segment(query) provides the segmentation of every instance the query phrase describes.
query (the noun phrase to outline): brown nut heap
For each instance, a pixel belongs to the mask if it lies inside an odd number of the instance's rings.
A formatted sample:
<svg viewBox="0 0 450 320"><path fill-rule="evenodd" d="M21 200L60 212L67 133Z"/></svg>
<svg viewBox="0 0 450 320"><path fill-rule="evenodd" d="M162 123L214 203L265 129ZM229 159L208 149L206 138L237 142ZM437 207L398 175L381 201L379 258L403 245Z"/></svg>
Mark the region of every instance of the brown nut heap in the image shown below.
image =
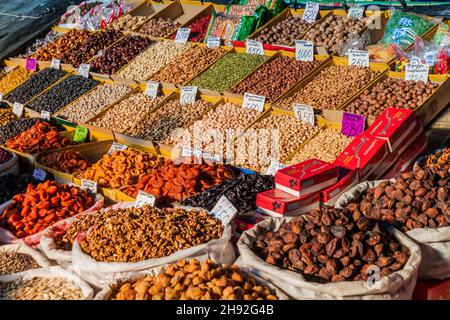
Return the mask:
<svg viewBox="0 0 450 320"><path fill-rule="evenodd" d="M122 283L116 288L108 298L111 300L278 300L277 296L266 286L258 285L254 278L249 275L236 265L225 265L215 264L210 258L202 263L194 258L188 261L182 259L175 264L171 264L166 267L155 276L148 275L134 281Z"/></svg>
<svg viewBox="0 0 450 320"><path fill-rule="evenodd" d="M140 33L155 37L165 37L171 34L176 29L182 25L179 22L175 21L170 18L166 17L157 17L159 18L154 18L143 24L142 27L137 31Z"/></svg>
<svg viewBox="0 0 450 320"><path fill-rule="evenodd" d="M136 262L169 256L181 250L206 243L221 238L224 228L220 220L203 211L189 211L179 208L171 209L167 208L160 210L147 205L140 208L118 209L107 220L100 224L94 224L84 239L79 243L82 250L97 261L110 262Z"/></svg>
<svg viewBox="0 0 450 320"><path fill-rule="evenodd" d="M118 31L126 32L127 31L136 31L147 18L148 17L140 16L135 16L129 15L127 14L115 20L111 23L107 25L107 29L111 30L112 29Z"/></svg>
<svg viewBox="0 0 450 320"><path fill-rule="evenodd" d="M302 16L290 16L274 25L271 28L267 27L261 31L261 34L255 40L265 43L276 45L288 45L292 43L308 29L312 25L302 19Z"/></svg>
<svg viewBox="0 0 450 320"><path fill-rule="evenodd" d="M350 216L341 210L332 208L327 208L320 211L312 211L303 216L293 218L288 222L283 223L277 231L269 231L258 238L254 245L255 252L268 263L300 273L309 281L324 283L328 282L353 281L367 280L369 267L374 266L380 268L380 276L386 276L403 268L410 256L409 250L401 244L381 227L380 223L355 214Z"/></svg>
<svg viewBox="0 0 450 320"><path fill-rule="evenodd" d="M365 90L357 100L345 108L345 111L357 114L362 114L372 119L374 119L380 115L386 108L405 108L414 109L424 103L433 93L437 89L439 85L431 82L426 83L413 81L405 81L401 79L387 78L387 79L379 83L370 90Z"/></svg>
<svg viewBox="0 0 450 320"><path fill-rule="evenodd" d="M41 164L50 168L67 173L77 173L86 170L88 166L88 163L82 156L78 151L72 150L64 150L53 152L41 157L38 161Z"/></svg>
<svg viewBox="0 0 450 320"><path fill-rule="evenodd" d="M340 107L343 103L377 76L377 73L368 68L351 67L336 65L332 65L325 69L304 87L294 94L281 100L278 105L284 109L291 110L293 103L301 103L313 106L318 109L329 109L334 110Z"/></svg>
<svg viewBox="0 0 450 320"><path fill-rule="evenodd" d="M31 255L13 250L9 250L7 251L0 251L0 276L20 272L27 271L25 270L40 268L39 264L36 261Z"/></svg>
<svg viewBox="0 0 450 320"><path fill-rule="evenodd" d="M354 35L356 35L366 26L367 18L363 17L361 20L357 21L352 18L345 16L331 15L322 22L322 23L314 25L311 29L309 29L304 38L305 40L309 40L313 42L315 46L323 47L327 50L329 54L335 54L346 45L349 39Z"/></svg>
<svg viewBox="0 0 450 320"><path fill-rule="evenodd" d="M106 154L97 162L85 171L78 175L78 178L85 179L97 182L99 186L104 187L118 188L124 186L135 185L141 177L148 173L153 169L159 166L162 162L163 158L158 158L152 154L129 148L123 151L116 151L111 154L113 155Z"/></svg>
<svg viewBox="0 0 450 320"><path fill-rule="evenodd" d="M447 147L442 150L439 150L428 156L426 158L423 162L419 164L419 167L425 168L429 168L433 170L444 170L449 171L450 169L450 147Z"/></svg>
<svg viewBox="0 0 450 320"><path fill-rule="evenodd" d="M450 208L449 203L450 175L449 171L441 170L434 172L428 168L420 170L401 174L395 179L395 182L385 181L374 188L370 188L363 192L360 198L355 200L347 205L347 209L351 211L355 215L363 215L370 219L383 220L388 222L405 232L418 228L432 228L445 227L450 225Z"/></svg>
<svg viewBox="0 0 450 320"><path fill-rule="evenodd" d="M243 94L247 92L259 95L265 96L267 102L272 102L278 98L292 87L303 78L317 66L319 62L303 62L287 56L281 56L264 64L253 73L230 90L232 93Z"/></svg>

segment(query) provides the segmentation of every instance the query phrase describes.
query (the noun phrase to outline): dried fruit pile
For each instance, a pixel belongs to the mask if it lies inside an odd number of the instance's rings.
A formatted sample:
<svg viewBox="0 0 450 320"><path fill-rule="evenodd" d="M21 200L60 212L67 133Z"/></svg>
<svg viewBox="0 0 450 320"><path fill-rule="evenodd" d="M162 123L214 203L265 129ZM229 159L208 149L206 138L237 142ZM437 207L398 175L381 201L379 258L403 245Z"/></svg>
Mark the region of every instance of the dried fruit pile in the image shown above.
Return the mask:
<svg viewBox="0 0 450 320"><path fill-rule="evenodd" d="M38 161L41 164L50 168L67 173L75 173L86 170L88 166L88 163L82 156L78 151L70 150L64 150L50 153L41 157Z"/></svg>

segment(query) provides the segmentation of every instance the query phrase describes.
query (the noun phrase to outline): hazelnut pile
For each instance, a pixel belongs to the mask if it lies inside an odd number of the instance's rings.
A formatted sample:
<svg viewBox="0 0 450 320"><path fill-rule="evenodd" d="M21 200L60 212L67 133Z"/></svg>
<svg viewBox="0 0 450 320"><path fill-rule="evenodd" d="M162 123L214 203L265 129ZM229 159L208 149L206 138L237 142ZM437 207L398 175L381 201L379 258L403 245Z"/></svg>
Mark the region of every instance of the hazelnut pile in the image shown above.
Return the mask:
<svg viewBox="0 0 450 320"><path fill-rule="evenodd" d="M179 22L175 21L170 18L166 17L157 17L159 18L154 18L145 23L139 28L138 32L147 35L155 37L165 37L171 34L176 29L182 25Z"/></svg>
<svg viewBox="0 0 450 320"><path fill-rule="evenodd" d="M304 33L311 25L311 24L303 20L301 15L297 16L290 16L274 25L271 28L267 27L261 31L260 35L255 40L265 43L276 45L288 45L292 43Z"/></svg>

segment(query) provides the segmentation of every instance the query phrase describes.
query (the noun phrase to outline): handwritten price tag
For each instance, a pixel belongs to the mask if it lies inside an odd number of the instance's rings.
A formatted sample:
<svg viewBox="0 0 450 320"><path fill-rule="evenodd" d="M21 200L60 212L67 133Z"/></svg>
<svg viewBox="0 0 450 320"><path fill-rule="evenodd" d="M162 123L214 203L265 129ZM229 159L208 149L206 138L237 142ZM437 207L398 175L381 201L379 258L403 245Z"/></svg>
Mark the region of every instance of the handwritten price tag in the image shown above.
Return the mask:
<svg viewBox="0 0 450 320"><path fill-rule="evenodd" d="M50 120L51 116L50 112L45 110L42 110L40 114L41 118L43 119Z"/></svg>
<svg viewBox="0 0 450 320"><path fill-rule="evenodd" d="M359 20L363 17L364 13L364 7L353 7L349 8L347 16L349 18L351 18L355 20Z"/></svg>
<svg viewBox="0 0 450 320"><path fill-rule="evenodd" d="M187 43L191 30L190 28L179 28L176 34L175 41L175 42L183 44Z"/></svg>
<svg viewBox="0 0 450 320"><path fill-rule="evenodd" d="M13 108L12 110L15 115L19 118L21 118L23 114L24 106L24 105L17 102L15 102L13 106Z"/></svg>
<svg viewBox="0 0 450 320"><path fill-rule="evenodd" d="M293 103L293 109L296 116L299 120L309 123L313 126L315 125L314 109L311 106L304 104Z"/></svg>
<svg viewBox="0 0 450 320"><path fill-rule="evenodd" d="M60 69L61 61L60 59L52 58L51 63L51 68Z"/></svg>
<svg viewBox="0 0 450 320"><path fill-rule="evenodd" d="M208 37L207 40L207 47L209 48L213 48L220 47L221 41L219 37Z"/></svg>
<svg viewBox="0 0 450 320"><path fill-rule="evenodd" d="M265 97L263 96L256 95L249 93L244 93L243 107L245 108L262 112L264 111Z"/></svg>
<svg viewBox="0 0 450 320"><path fill-rule="evenodd" d="M26 70L32 71L36 71L37 65L37 60L33 58L27 58L26 61Z"/></svg>
<svg viewBox="0 0 450 320"><path fill-rule="evenodd" d="M33 178L38 181L45 181L47 175L46 171L43 170L39 168L35 168L33 172Z"/></svg>
<svg viewBox="0 0 450 320"><path fill-rule="evenodd" d="M353 137L359 135L359 134L364 132L365 121L365 117L364 115L360 115L344 112L343 114L342 123L342 127L341 132L345 135L349 137Z"/></svg>
<svg viewBox="0 0 450 320"><path fill-rule="evenodd" d="M148 81L146 85L145 94L146 95L153 99L157 97L159 85L159 83L154 81Z"/></svg>
<svg viewBox="0 0 450 320"><path fill-rule="evenodd" d="M73 140L74 142L81 143L85 142L86 139L89 131L88 130L87 128L81 126L77 126L75 132Z"/></svg>
<svg viewBox="0 0 450 320"><path fill-rule="evenodd" d="M81 182L81 189L90 191L92 193L96 194L97 192L97 183L93 181L89 180L82 179Z"/></svg>
<svg viewBox="0 0 450 320"><path fill-rule="evenodd" d="M180 104L183 105L190 104L194 104L196 100L197 93L198 87L194 86L184 86L186 87L181 87Z"/></svg>
<svg viewBox="0 0 450 320"><path fill-rule="evenodd" d="M139 190L137 197L135 201L135 207L138 208L142 207L146 205L150 205L150 206L154 207L156 199L154 196L141 190Z"/></svg>
<svg viewBox="0 0 450 320"><path fill-rule="evenodd" d="M81 64L79 67L77 74L86 78L90 77L89 76L90 66L89 64Z"/></svg>
<svg viewBox="0 0 450 320"><path fill-rule="evenodd" d="M227 225L233 218L237 213L237 210L233 205L226 197L227 196L222 196L211 211L211 215L222 221L223 225Z"/></svg>
<svg viewBox="0 0 450 320"><path fill-rule="evenodd" d="M302 19L303 20L309 23L314 23L317 17L317 15L319 11L319 4L317 3L311 2L307 2L305 8L304 13Z"/></svg>
<svg viewBox="0 0 450 320"><path fill-rule="evenodd" d="M108 149L108 154L112 155L111 154L116 151L123 151L127 149L128 147L129 146L125 145L115 142L113 142L109 150Z"/></svg>
<svg viewBox="0 0 450 320"><path fill-rule="evenodd" d="M314 47L313 42L306 40L295 40L295 45L296 59L302 61L314 61Z"/></svg>
<svg viewBox="0 0 450 320"><path fill-rule="evenodd" d="M264 55L264 51L263 44L260 42L255 40L249 39L247 39L246 42L246 53L249 54L253 54Z"/></svg>
<svg viewBox="0 0 450 320"><path fill-rule="evenodd" d="M222 161L222 157L220 155L209 153L211 152L205 152L202 154L202 158L206 161L208 161L216 163L221 163Z"/></svg>
<svg viewBox="0 0 450 320"><path fill-rule="evenodd" d="M272 160L269 167L266 172L266 175L275 175L275 174L277 171L286 167L286 165L280 163Z"/></svg>
<svg viewBox="0 0 450 320"><path fill-rule="evenodd" d="M184 146L182 149L182 153L181 156L184 157L188 157L193 156L198 158L202 157L202 150L197 149L189 147Z"/></svg>
<svg viewBox="0 0 450 320"><path fill-rule="evenodd" d="M410 80L415 81L421 81L425 83L428 81L429 69L429 65L427 64L417 64L407 63L405 67L405 80L410 81Z"/></svg>
<svg viewBox="0 0 450 320"><path fill-rule="evenodd" d="M369 52L367 51L351 49L348 52L349 65L352 66L365 67L369 67Z"/></svg>

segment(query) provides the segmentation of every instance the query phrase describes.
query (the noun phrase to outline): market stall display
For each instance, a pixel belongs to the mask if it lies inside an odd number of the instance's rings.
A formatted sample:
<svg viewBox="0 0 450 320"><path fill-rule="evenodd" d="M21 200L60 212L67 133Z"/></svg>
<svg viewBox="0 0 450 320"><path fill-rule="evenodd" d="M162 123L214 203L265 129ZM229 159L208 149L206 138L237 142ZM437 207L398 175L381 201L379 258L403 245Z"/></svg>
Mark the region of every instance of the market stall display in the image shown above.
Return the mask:
<svg viewBox="0 0 450 320"><path fill-rule="evenodd" d="M168 17L157 17L159 18L154 18L143 24L138 30L138 32L149 36L155 37L165 37L169 35L182 25L179 22L175 21Z"/></svg>
<svg viewBox="0 0 450 320"><path fill-rule="evenodd" d="M204 41L207 34L208 28L209 25L212 17L211 15L205 15L192 22L188 27L190 28L190 32L189 36L188 41L193 42L200 42ZM174 40L176 36L176 33L174 33L169 37Z"/></svg>
<svg viewBox="0 0 450 320"><path fill-rule="evenodd" d="M45 120L38 118L22 118L20 119L14 120L2 126L0 132L0 144L4 144L8 139L13 138L22 132L27 130L32 127L38 122L46 122ZM58 130L59 132L59 127Z"/></svg>
<svg viewBox="0 0 450 320"><path fill-rule="evenodd" d="M312 24L307 22L302 19L302 16L289 16L281 21L274 25L261 30L259 35L257 36L255 40L265 43L276 45L289 45L301 36Z"/></svg>
<svg viewBox="0 0 450 320"><path fill-rule="evenodd" d="M108 24L107 29L112 30L124 32L130 31L129 32L135 31L149 18L142 16L125 15L113 21L112 23Z"/></svg>

